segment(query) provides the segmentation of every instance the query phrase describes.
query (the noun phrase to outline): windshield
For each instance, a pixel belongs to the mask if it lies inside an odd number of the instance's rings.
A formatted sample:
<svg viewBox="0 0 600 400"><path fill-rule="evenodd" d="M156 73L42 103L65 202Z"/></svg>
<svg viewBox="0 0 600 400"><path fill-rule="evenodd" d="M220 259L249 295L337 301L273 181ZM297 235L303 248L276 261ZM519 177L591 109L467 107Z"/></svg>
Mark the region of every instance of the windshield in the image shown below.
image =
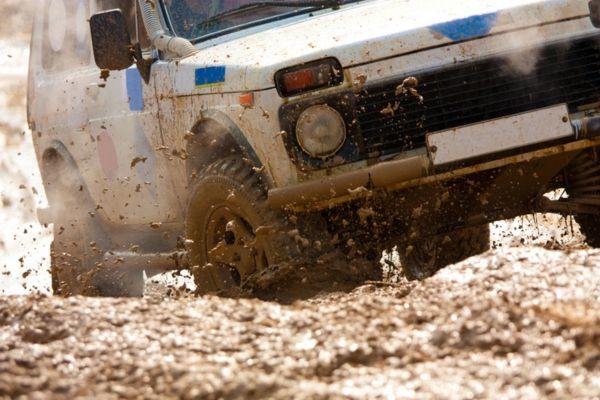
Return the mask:
<svg viewBox="0 0 600 400"><path fill-rule="evenodd" d="M304 1L292 0L288 2L284 0L267 1L255 0L165 0L164 4L173 30L176 35L192 40L204 36L232 30L238 27L252 25L261 21L266 22L273 19L296 15L300 9L309 10L315 7L322 7L332 4L332 0L312 0ZM278 4L285 4L284 7Z"/></svg>

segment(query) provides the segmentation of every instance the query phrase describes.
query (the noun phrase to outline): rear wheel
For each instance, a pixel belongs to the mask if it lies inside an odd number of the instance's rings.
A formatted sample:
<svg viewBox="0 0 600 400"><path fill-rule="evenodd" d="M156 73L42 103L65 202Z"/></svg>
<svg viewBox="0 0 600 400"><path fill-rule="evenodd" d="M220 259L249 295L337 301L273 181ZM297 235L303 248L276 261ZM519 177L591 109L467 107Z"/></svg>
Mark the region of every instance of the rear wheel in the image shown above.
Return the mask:
<svg viewBox="0 0 600 400"><path fill-rule="evenodd" d="M590 246L596 248L600 248L600 215L583 214L579 214L575 218L580 227L580 231L586 236L586 243Z"/></svg>
<svg viewBox="0 0 600 400"><path fill-rule="evenodd" d="M84 217L83 213L74 213L72 209L70 214L62 210L54 222L54 238L51 268L53 288L53 293L65 296L76 295L87 295L91 296L100 294L97 288L93 283L96 268L94 264L102 261L102 255L95 253L96 247L95 239L99 237L101 230L88 214Z"/></svg>
<svg viewBox="0 0 600 400"><path fill-rule="evenodd" d="M78 173L68 166L65 160L56 155L49 164L53 166L44 178L49 202L54 215L54 239L51 249L51 273L53 293L64 296L75 295L95 295L99 294L97 287L91 283L94 276L95 264L102 261L102 252L98 250L96 246L104 242L105 234L98 222L93 217L93 207L91 199Z"/></svg>
<svg viewBox="0 0 600 400"><path fill-rule="evenodd" d="M480 254L489 249L489 240L490 236L489 225L465 228L457 231L451 232L445 235L441 235L425 238L417 243L406 245L399 248L399 254L403 272L407 279L412 280L422 280L432 275L445 266L459 262L472 256Z"/></svg>
<svg viewBox="0 0 600 400"><path fill-rule="evenodd" d="M186 235L189 241L188 252L199 293L228 289L240 285L242 281L255 272L260 271L275 263L287 260L298 254L302 245L295 240L296 235L283 219L282 215L271 210L267 204L267 194L265 186L249 164L237 155L214 163L202 171L190 193L187 210Z"/></svg>
<svg viewBox="0 0 600 400"><path fill-rule="evenodd" d="M566 185L570 200L588 205L598 205L600 202L600 162L598 158L598 148L593 148L585 151L576 157L566 169ZM575 215L575 219L578 223L581 231L586 237L587 244L596 248L600 248L600 214L582 214ZM597 211L600 213L600 206Z"/></svg>

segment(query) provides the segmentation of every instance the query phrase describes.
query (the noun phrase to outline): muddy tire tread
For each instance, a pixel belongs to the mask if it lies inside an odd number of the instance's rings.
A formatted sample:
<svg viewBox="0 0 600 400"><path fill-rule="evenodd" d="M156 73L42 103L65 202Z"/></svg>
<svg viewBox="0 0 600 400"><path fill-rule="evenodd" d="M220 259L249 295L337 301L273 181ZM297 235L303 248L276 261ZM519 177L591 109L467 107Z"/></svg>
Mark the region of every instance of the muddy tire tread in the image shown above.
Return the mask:
<svg viewBox="0 0 600 400"><path fill-rule="evenodd" d="M293 238L286 233L293 228L287 220L287 216L283 213L272 211L267 202L268 196L266 187L257 174L253 171L252 166L238 155L219 160L204 169L194 182L188 198L188 209L194 201L199 192L203 190L205 183L220 183L230 186L236 190L236 196L241 196L252 205L260 220L260 226L271 226L273 230L270 240L274 260L268 260L272 263L277 263L299 257L301 253ZM214 290L209 283L206 291ZM195 273L195 278L198 285L200 279ZM186 220L186 227L190 224ZM199 292L205 292L201 288ZM192 263L196 262L191 259Z"/></svg>

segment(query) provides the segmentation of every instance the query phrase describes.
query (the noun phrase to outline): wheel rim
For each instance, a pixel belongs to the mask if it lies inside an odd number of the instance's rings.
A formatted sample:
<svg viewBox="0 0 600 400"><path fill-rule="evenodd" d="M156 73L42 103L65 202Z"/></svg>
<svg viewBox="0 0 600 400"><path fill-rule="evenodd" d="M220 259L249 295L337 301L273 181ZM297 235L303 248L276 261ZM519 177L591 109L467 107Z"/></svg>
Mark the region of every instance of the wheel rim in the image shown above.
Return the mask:
<svg viewBox="0 0 600 400"><path fill-rule="evenodd" d="M251 224L239 213L226 206L222 206L213 211L208 221L206 229L206 243L207 261L212 267L217 276L217 284L223 289L228 289L234 286L239 286L246 277L257 271L263 270L268 266L267 245L264 238L256 234Z"/></svg>

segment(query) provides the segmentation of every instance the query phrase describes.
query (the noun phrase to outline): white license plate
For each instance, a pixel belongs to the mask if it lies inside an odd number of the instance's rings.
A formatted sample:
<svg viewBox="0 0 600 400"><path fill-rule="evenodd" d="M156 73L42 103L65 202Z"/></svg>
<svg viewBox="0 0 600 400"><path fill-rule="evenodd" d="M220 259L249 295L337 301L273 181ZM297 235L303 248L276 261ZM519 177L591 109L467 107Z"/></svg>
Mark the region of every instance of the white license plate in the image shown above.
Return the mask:
<svg viewBox="0 0 600 400"><path fill-rule="evenodd" d="M535 111L498 119L450 130L428 134L426 139L428 148L434 165L439 165L495 153L574 135L568 116L566 104Z"/></svg>

